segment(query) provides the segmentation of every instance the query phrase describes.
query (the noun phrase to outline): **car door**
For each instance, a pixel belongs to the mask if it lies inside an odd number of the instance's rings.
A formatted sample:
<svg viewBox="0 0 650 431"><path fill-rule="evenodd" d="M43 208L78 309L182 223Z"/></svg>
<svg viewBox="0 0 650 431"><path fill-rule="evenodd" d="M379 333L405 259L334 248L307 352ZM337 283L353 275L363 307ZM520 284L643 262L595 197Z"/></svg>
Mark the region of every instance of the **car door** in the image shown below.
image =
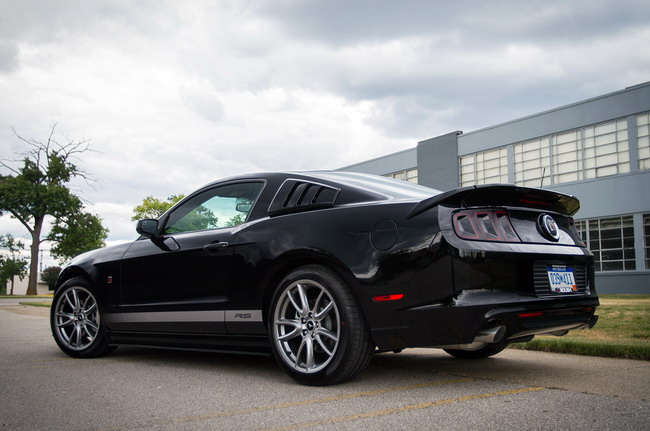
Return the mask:
<svg viewBox="0 0 650 431"><path fill-rule="evenodd" d="M225 184L200 191L184 200L160 221L157 236L136 240L123 257L121 276L121 291L123 316L130 330L137 331L204 333L225 333L225 312L231 290L238 275L238 266L233 257L233 251L237 238L238 225L245 221L263 186L262 181Z"/></svg>

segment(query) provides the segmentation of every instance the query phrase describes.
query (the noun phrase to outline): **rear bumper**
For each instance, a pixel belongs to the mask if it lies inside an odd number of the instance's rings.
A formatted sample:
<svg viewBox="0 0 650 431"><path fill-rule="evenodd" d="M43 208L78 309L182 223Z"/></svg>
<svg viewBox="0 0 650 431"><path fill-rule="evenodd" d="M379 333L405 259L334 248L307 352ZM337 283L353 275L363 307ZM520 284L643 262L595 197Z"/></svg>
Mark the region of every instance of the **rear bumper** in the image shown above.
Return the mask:
<svg viewBox="0 0 650 431"><path fill-rule="evenodd" d="M477 292L476 294L466 293L461 301L449 306L433 305L405 310L400 313L400 321L403 325L387 328L380 328L372 330L373 339L380 350L392 350L413 347L429 347L471 344L482 330L501 325L505 326L505 339L513 341L534 335L553 333L560 335L569 330L584 329L592 327L597 320L595 310L599 303L596 295L575 296L570 298L556 299L531 298L512 293L495 293L496 298L486 294L491 292Z"/></svg>

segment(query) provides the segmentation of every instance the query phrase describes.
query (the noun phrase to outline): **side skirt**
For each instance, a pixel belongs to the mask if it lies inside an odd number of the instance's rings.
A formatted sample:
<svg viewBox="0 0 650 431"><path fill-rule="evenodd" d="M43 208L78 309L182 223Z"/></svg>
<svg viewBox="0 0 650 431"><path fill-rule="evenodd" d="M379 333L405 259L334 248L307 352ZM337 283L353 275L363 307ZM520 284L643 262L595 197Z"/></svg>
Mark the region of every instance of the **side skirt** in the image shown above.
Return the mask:
<svg viewBox="0 0 650 431"><path fill-rule="evenodd" d="M271 353L268 337L259 335L242 336L193 334L183 333L156 333L148 332L144 333L115 331L107 333L110 345L121 346L145 347L178 350L186 350L244 354L267 355Z"/></svg>

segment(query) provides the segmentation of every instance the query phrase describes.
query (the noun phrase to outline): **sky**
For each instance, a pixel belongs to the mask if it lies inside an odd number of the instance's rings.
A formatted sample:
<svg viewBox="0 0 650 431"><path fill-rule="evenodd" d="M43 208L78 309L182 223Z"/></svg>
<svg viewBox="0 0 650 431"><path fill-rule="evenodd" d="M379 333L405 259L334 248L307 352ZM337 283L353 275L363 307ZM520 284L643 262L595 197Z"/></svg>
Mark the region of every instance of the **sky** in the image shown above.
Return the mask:
<svg viewBox="0 0 650 431"><path fill-rule="evenodd" d="M45 142L54 124L58 142L89 140L92 151L85 152L76 163L97 180L89 184L76 180L71 187L84 198L88 210L100 216L109 230L108 244L136 239L131 210L149 194L159 198L189 192L216 179L247 172L290 170L334 169L417 146L419 141L457 130L467 132L650 81L650 3L646 0L441 1L433 0L223 0L203 1L143 0L0 0L0 159L16 159L28 148L16 135ZM0 217L0 233L27 239L27 232L15 219Z"/></svg>

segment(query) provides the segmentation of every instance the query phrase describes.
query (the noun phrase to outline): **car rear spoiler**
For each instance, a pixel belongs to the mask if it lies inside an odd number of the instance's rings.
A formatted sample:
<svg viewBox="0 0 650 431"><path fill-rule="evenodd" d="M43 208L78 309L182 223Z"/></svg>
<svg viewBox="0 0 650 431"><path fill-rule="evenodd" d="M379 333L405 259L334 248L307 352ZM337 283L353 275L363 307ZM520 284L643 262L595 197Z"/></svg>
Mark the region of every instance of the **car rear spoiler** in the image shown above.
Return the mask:
<svg viewBox="0 0 650 431"><path fill-rule="evenodd" d="M455 189L423 200L416 204L406 217L412 218L439 204L451 204L463 208L479 206L515 206L540 209L569 215L573 215L580 209L580 203L578 199L572 196L549 190L523 187L507 184L494 184L490 185L478 185Z"/></svg>

